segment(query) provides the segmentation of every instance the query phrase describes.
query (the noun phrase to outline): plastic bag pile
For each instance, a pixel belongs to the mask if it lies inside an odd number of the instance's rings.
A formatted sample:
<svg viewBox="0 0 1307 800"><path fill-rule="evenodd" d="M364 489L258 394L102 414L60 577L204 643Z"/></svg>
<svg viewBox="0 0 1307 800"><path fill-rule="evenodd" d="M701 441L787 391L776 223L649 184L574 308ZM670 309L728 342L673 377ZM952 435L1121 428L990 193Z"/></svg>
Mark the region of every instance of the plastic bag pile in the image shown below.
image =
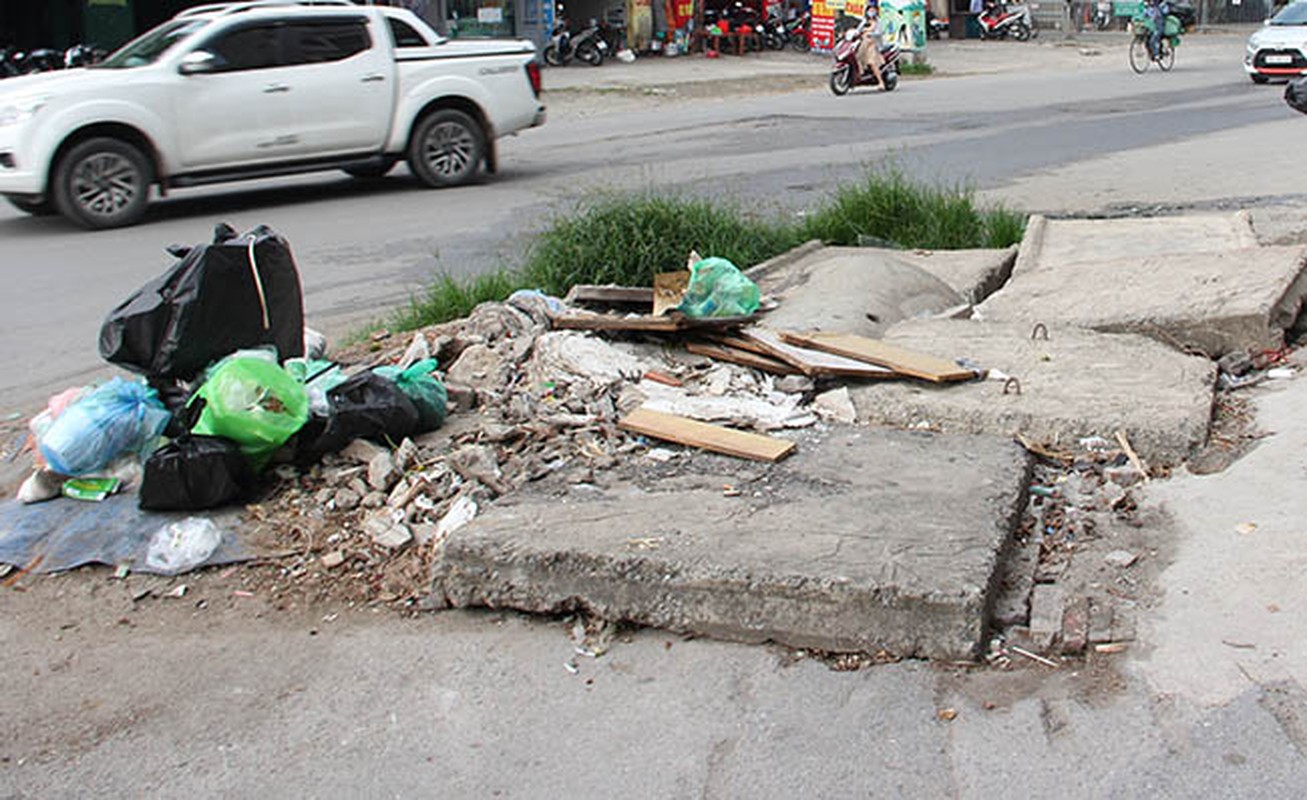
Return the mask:
<svg viewBox="0 0 1307 800"><path fill-rule="evenodd" d="M102 480L105 494L140 477L140 507L155 510L202 510L244 499L256 488L259 474L278 460L306 463L362 437L390 445L444 423L447 391L434 374L438 363L432 358L409 365L380 367L349 375L318 352L306 354L306 340L325 351L321 336L304 328L299 275L287 241L264 225L243 234L220 224L211 243L191 248L169 248L179 261L164 274L141 288L109 314L100 333L100 351L104 359L141 375L135 379L114 378L98 386L70 389L51 398L46 409L29 423L37 455L37 470L18 492L22 502L34 502L69 493L70 478Z"/></svg>

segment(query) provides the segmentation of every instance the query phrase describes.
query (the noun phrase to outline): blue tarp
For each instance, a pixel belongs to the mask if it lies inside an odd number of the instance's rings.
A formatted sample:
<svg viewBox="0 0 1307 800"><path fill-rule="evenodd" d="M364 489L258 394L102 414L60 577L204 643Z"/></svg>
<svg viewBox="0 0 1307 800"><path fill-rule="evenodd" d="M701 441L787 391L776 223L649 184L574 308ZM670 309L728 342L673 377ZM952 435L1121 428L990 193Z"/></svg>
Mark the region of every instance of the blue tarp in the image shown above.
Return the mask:
<svg viewBox="0 0 1307 800"><path fill-rule="evenodd" d="M93 563L115 565L126 564L135 572L155 572L146 565L145 557L151 539L157 530L170 522L197 514L148 512L138 508L136 494L113 495L99 503L62 498L27 506L13 499L0 502L0 562L42 573L62 571ZM234 531L240 515L231 511L219 514L205 514L224 532L221 544L202 566L210 566L247 560L255 556L241 542Z"/></svg>

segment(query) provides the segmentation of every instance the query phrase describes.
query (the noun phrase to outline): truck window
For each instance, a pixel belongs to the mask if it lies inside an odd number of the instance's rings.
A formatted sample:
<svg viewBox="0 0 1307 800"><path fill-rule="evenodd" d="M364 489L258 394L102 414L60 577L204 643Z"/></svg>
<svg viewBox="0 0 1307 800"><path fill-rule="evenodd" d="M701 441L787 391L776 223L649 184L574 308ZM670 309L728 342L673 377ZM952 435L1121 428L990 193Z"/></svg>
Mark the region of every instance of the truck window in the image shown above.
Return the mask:
<svg viewBox="0 0 1307 800"><path fill-rule="evenodd" d="M288 42L287 64L321 63L343 60L371 48L371 40L364 21L358 20L317 20L288 23L286 29L289 37Z"/></svg>
<svg viewBox="0 0 1307 800"><path fill-rule="evenodd" d="M259 25L239 28L220 35L202 48L218 56L217 71L225 72L269 68L279 65L278 27L272 25Z"/></svg>
<svg viewBox="0 0 1307 800"><path fill-rule="evenodd" d="M398 48L426 47L430 45L418 31L404 21L393 18L387 18L394 46Z"/></svg>

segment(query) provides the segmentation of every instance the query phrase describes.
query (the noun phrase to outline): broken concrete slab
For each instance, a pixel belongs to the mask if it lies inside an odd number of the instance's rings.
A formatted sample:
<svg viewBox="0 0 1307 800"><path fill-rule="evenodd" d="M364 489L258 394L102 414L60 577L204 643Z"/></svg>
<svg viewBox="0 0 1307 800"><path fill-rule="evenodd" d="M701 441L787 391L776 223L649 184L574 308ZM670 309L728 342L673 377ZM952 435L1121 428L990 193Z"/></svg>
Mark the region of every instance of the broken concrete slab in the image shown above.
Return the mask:
<svg viewBox="0 0 1307 800"><path fill-rule="evenodd" d="M926 427L953 433L984 433L1009 437L1019 432L1036 441L1072 448L1083 437L1099 436L1112 441L1117 430L1124 430L1137 451L1150 463L1175 463L1206 440L1215 381L1215 365L1202 358L1184 355L1141 336L1104 334L1068 327L1051 327L1048 340L1031 340L1031 329L1023 325L953 320L913 320L889 329L885 341L927 353L970 359L981 366L1016 378L1021 393L997 379L939 386L902 382L876 382L849 387L860 421L903 427Z"/></svg>
<svg viewBox="0 0 1307 800"><path fill-rule="evenodd" d="M1004 249L928 250L897 251L896 258L924 269L942 280L957 292L968 304L978 304L1002 287L1011 276L1018 253L1018 247L1014 246Z"/></svg>
<svg viewBox="0 0 1307 800"><path fill-rule="evenodd" d="M766 315L766 325L773 329L807 330L818 324L821 330L877 337L890 325L905 319L938 313L965 302L964 298L943 280L901 256L900 251L875 248L823 247L809 250L800 257L766 262L746 272L763 292L780 300L780 306Z"/></svg>
<svg viewBox="0 0 1307 800"><path fill-rule="evenodd" d="M1307 275L1304 271L1307 248L1295 246L1253 248L1220 252L1195 252L1045 266L1014 275L1007 285L976 308L981 319L1032 324L1042 321L1081 326L1104 332L1133 332L1148 335L1179 349L1200 352L1214 359L1235 350L1259 350L1283 346L1285 332L1296 322L1307 288Z"/></svg>
<svg viewBox="0 0 1307 800"><path fill-rule="evenodd" d="M1018 275L1042 268L1063 266L1074 263L1123 259L1137 260L1165 254L1198 253L1254 248L1259 245L1248 211L1241 211L1230 214L1203 214L1169 217L1098 219L1049 219L1041 215L1030 216L1012 274Z"/></svg>
<svg viewBox="0 0 1307 800"><path fill-rule="evenodd" d="M1000 559L1023 507L1030 466L1027 454L1008 440L981 436L950 436L892 430L865 431L841 426L804 439L795 456L768 469L754 491L723 492L720 461L686 464L674 488L586 487L561 497L535 488L504 499L447 539L433 569L433 599L453 607L487 606L550 614L583 608L602 617L739 641L766 641L836 651L886 651L905 656L962 659L975 657L982 643Z"/></svg>

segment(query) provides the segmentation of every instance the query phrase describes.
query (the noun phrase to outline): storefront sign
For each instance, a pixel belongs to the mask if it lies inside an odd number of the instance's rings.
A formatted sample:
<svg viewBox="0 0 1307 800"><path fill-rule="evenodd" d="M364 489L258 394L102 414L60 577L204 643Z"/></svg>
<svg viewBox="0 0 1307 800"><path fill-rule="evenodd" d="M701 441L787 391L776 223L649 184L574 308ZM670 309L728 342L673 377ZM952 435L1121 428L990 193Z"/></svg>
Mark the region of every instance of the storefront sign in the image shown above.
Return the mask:
<svg viewBox="0 0 1307 800"><path fill-rule="evenodd" d="M479 7L477 13L478 22L485 24L500 24L503 20L503 12L502 8L496 7Z"/></svg>
<svg viewBox="0 0 1307 800"><path fill-rule="evenodd" d="M879 9L882 30L886 32L885 42L896 41L903 51L923 51L926 45L926 17L924 0L882 0ZM861 20L865 7L865 0L814 0L812 7L812 45L814 49L829 50L834 47L836 23L841 16L848 17L841 30L851 27Z"/></svg>

